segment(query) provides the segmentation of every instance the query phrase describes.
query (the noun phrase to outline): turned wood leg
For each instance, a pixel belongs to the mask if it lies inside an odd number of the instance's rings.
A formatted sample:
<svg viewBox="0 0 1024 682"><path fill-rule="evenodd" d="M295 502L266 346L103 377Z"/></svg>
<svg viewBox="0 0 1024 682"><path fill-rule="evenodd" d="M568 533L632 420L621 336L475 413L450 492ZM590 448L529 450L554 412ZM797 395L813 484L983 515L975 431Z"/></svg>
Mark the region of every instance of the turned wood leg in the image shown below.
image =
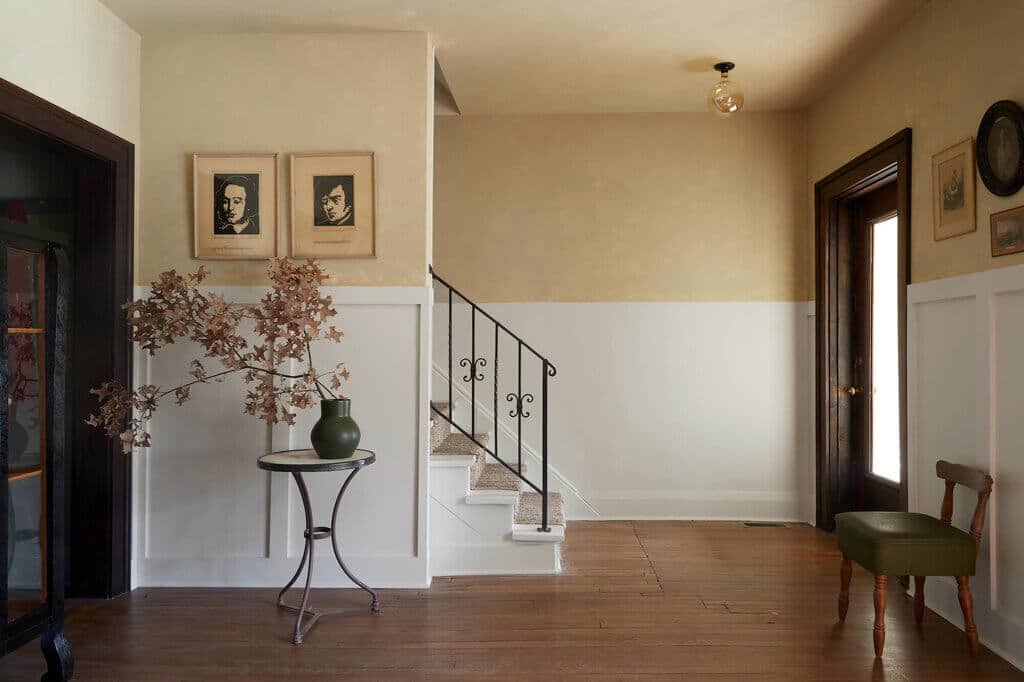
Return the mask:
<svg viewBox="0 0 1024 682"><path fill-rule="evenodd" d="M841 622L845 621L847 615L849 604L849 589L852 573L852 561L844 555L841 562L840 581L840 591L838 599L838 615Z"/></svg>
<svg viewBox="0 0 1024 682"><path fill-rule="evenodd" d="M926 578L925 576L914 576L915 583L914 612L916 621L919 625L922 622L924 614L924 590Z"/></svg>
<svg viewBox="0 0 1024 682"><path fill-rule="evenodd" d="M880 657L883 652L885 640L885 612L887 601L887 576L878 574L875 578L874 593L874 602L875 618L873 631L874 649L876 657Z"/></svg>
<svg viewBox="0 0 1024 682"><path fill-rule="evenodd" d="M959 576L956 578L958 586L959 599L964 619L965 636L970 652L973 656L977 656L980 651L978 634L973 613L973 598L970 591L969 580L968 576Z"/></svg>

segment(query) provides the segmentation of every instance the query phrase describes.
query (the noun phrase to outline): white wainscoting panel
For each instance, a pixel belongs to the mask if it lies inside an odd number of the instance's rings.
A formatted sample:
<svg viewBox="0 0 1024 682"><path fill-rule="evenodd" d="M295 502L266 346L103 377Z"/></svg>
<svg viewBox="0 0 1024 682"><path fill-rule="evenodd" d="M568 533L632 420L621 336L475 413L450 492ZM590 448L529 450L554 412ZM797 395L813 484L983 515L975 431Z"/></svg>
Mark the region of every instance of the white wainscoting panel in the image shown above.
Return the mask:
<svg viewBox="0 0 1024 682"><path fill-rule="evenodd" d="M319 415L319 406L300 414L293 428L280 424L272 428L242 412L242 381L233 377L223 383L194 386L192 400L179 408L166 398L152 421L153 447L135 452L133 498L133 586L282 586L292 575L302 554L304 520L299 493L289 475L257 470L256 457L272 449L308 447L308 434ZM339 540L349 568L372 585L382 587L424 587L430 582L427 558L427 401L429 382L429 290L419 287L326 287L335 302L345 336L341 344L321 343L313 348L317 364L325 367L344 360L353 375L343 390L352 400L353 415L362 429L361 446L375 450L378 462L357 474L342 503ZM191 344L175 344L150 357L137 351L135 382L172 386L187 379L187 364L200 350ZM341 473L306 474L316 525L329 525L333 502L345 475ZM334 562L329 541L317 542L314 580L317 586L351 586ZM265 290L260 287L211 287L231 300L254 303Z"/></svg>
<svg viewBox="0 0 1024 682"><path fill-rule="evenodd" d="M549 462L603 519L644 518L806 520L808 461L812 459L813 317L813 305L805 302L633 303L492 303L483 307L547 357L559 371L549 382ZM478 413L477 431L492 431L494 326L478 313L476 321L477 354L488 357L484 380L477 384L477 399L486 401L487 409ZM540 451L541 363L525 350L523 388L535 396L531 420L524 420L523 437L534 451ZM517 390L516 344L505 335L499 336L498 416L510 426L506 393ZM468 306L454 305L452 315L457 342L453 350L453 372L459 384L466 371L458 362L472 354L468 332L472 323ZM447 375L447 299L443 293L434 308L434 364ZM435 378L433 399L446 399L447 386ZM508 442L498 442L509 453Z"/></svg>
<svg viewBox="0 0 1024 682"><path fill-rule="evenodd" d="M1024 667L1024 497L1024 366L1018 357L1024 344L1024 267L1018 266L912 285L908 291L908 364L909 480L911 509L938 515L944 486L934 473L935 460L945 459L977 466L990 471L996 482L990 505L975 578L971 582L980 637L985 644L1018 667ZM929 578L926 588L927 605L962 628L955 583L950 578ZM959 488L955 498L954 525L968 529L977 498L972 491Z"/></svg>

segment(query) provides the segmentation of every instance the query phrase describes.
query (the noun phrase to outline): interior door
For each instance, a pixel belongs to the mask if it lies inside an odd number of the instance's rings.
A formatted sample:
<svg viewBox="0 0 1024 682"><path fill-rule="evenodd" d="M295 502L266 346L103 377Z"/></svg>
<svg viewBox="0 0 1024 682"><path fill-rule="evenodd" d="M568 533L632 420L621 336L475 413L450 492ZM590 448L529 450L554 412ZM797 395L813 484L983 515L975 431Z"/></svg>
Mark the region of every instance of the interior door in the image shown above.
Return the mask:
<svg viewBox="0 0 1024 682"><path fill-rule="evenodd" d="M815 183L815 322L816 526L831 532L836 514L857 509L907 510L906 461L906 292L910 269L912 130L904 129Z"/></svg>
<svg viewBox="0 0 1024 682"><path fill-rule="evenodd" d="M850 345L847 383L840 385L849 406L850 489L853 510L896 511L901 509L901 396L899 294L900 290L899 239L896 182L891 182L851 200L849 208L849 287L845 296L849 307Z"/></svg>

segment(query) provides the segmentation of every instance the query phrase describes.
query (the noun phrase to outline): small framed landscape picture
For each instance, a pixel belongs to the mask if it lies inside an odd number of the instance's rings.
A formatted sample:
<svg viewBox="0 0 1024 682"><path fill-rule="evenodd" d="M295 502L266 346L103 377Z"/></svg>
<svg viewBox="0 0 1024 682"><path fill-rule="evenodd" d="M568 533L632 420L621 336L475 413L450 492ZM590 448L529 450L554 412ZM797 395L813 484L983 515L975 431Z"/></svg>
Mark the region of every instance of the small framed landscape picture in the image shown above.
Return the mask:
<svg viewBox="0 0 1024 682"><path fill-rule="evenodd" d="M1024 206L1023 206L992 214L990 219L991 239L991 255L995 257L1015 253L1024 252Z"/></svg>
<svg viewBox="0 0 1024 682"><path fill-rule="evenodd" d="M292 257L354 258L375 256L374 156L372 152L349 153L293 154L291 160Z"/></svg>
<svg viewBox="0 0 1024 682"><path fill-rule="evenodd" d="M232 155L193 154L194 240L195 258L200 259L269 259L277 255L276 194L277 154Z"/></svg>
<svg viewBox="0 0 1024 682"><path fill-rule="evenodd" d="M975 211L975 171L973 139L969 138L933 156L933 234L936 241L972 232L977 229Z"/></svg>

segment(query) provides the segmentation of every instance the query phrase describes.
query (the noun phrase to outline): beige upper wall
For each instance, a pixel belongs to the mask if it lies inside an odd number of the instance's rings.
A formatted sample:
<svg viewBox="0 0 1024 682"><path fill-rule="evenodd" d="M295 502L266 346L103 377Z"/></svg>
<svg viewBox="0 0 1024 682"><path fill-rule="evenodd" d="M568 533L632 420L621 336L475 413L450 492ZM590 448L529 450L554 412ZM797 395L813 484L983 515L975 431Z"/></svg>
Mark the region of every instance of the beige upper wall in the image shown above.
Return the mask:
<svg viewBox="0 0 1024 682"><path fill-rule="evenodd" d="M708 113L439 117L435 134L434 265L438 272L477 301L668 301L805 300L811 296L810 241L807 232L805 121L801 114L746 114L727 120Z"/></svg>
<svg viewBox="0 0 1024 682"><path fill-rule="evenodd" d="M140 256L135 281L146 284L167 268L194 269L204 263L212 272L211 283L220 285L265 283L266 264L259 261L198 261L193 259L192 153L278 152L278 252L286 256L290 247L289 153L296 152L374 151L376 160L376 259L337 259L325 261L333 284L372 285L424 285L429 254L433 67L433 51L426 33L376 33L200 35L146 37L142 63L142 130L146 142L141 189Z"/></svg>
<svg viewBox="0 0 1024 682"><path fill-rule="evenodd" d="M990 249L989 215L998 211L1024 204L1024 192L1006 198L993 196L977 178L977 232L935 243L932 236L932 155L974 134L986 108L999 99L1012 99L1024 105L1024 50L1021 46L1021 31L1024 26L1024 3L1017 0L934 0L878 51L809 111L809 164L812 197L814 182L904 127L913 128L911 280L917 282L1024 263L1024 254L991 258Z"/></svg>
<svg viewBox="0 0 1024 682"><path fill-rule="evenodd" d="M137 145L140 135L140 36L96 0L7 0L0 3L0 25L3 29L0 41L0 77L9 81Z"/></svg>

